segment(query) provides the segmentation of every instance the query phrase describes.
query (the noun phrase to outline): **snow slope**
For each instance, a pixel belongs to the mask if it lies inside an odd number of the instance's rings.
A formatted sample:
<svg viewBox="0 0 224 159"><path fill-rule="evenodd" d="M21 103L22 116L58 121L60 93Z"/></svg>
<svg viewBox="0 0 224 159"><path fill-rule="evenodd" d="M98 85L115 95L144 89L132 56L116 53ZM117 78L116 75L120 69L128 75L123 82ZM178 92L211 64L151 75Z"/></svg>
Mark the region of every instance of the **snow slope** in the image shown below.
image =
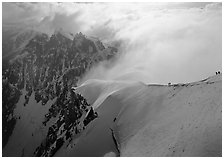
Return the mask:
<svg viewBox="0 0 224 159"><path fill-rule="evenodd" d="M90 80L76 88L76 92L81 93L98 113L99 117L89 124L72 148L62 148L55 156L222 156L222 98L221 100L222 84L221 75L217 75L201 81L187 84L178 84L169 86L163 85L148 85L138 82L129 82ZM118 145L118 148L115 143L114 137Z"/></svg>
<svg viewBox="0 0 224 159"><path fill-rule="evenodd" d="M15 107L14 115L19 119L16 124L13 133L4 149L3 154L3 156L7 156L14 157L22 156L26 157L29 156L33 156L33 154L35 150L47 134L50 124L54 122L55 122L53 118L46 126L43 126L42 121L44 120L44 116L48 111L51 105L55 100L49 100L49 102L44 106L42 106L40 102L38 103L36 102L34 93L32 93L31 97L27 105L25 106L23 105L25 101L25 94L27 93L25 89L23 89L22 92L22 96L21 96L16 108Z"/></svg>

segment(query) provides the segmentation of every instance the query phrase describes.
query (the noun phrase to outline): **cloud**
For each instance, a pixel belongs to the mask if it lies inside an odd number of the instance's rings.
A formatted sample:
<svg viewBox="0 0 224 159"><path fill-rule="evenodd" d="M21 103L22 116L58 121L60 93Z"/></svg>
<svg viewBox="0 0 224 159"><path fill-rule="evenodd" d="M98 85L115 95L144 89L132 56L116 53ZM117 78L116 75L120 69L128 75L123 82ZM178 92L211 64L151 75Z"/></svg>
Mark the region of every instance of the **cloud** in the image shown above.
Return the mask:
<svg viewBox="0 0 224 159"><path fill-rule="evenodd" d="M116 11L113 15L110 24L111 30L116 30L114 36L110 38L112 39L124 41L126 48L121 51L123 56L109 69L102 65L98 66L87 74L85 80L90 78L111 79L139 80L148 83L188 82L195 81L213 75L215 71L220 70L222 64L221 57L222 53L221 34L221 13L220 4L211 4L207 5L203 8L200 7L171 9L150 9L151 6L133 6L125 7L118 6ZM133 9L128 11L129 7ZM119 10L120 7L124 10ZM106 15L111 15L107 13Z"/></svg>
<svg viewBox="0 0 224 159"><path fill-rule="evenodd" d="M87 3L15 3L3 3L3 23L16 22L22 22L25 24L31 24L40 30L51 33L56 29L63 28L63 30L75 33L80 31L89 36L93 36L100 37L104 42L121 43L120 48L121 57L114 64L104 62L94 68L85 76L84 80L91 78L108 79L137 80L150 83L187 82L199 80L211 75L216 71L221 69L222 62L221 59L222 52L221 35L222 27L221 23L222 15L222 7L221 3ZM10 10L14 10L13 14Z"/></svg>
<svg viewBox="0 0 224 159"><path fill-rule="evenodd" d="M54 16L53 17L49 17L49 16L42 19L39 24L36 25L36 29L39 31L42 31L49 34L53 34L55 30L59 30L61 29L69 33L76 33L81 31L82 21L79 21L77 17L78 17L80 13L78 12L74 13L70 15L67 15L59 13L54 14Z"/></svg>

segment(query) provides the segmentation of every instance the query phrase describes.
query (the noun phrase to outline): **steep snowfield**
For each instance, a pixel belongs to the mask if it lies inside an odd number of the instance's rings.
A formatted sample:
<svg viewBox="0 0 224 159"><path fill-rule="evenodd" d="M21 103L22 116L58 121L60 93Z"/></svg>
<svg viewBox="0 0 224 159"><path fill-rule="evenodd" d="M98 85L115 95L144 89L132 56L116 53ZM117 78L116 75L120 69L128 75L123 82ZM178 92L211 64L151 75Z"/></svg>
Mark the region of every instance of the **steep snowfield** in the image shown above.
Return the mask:
<svg viewBox="0 0 224 159"><path fill-rule="evenodd" d="M221 75L217 75L198 82L184 84L180 84L168 86L162 85L146 85L139 82L120 82L93 80L88 81L75 90L82 94L98 113L99 117L89 124L82 134L75 142L74 147L66 148L62 148L55 156L222 156L222 100L221 96L222 92L222 86ZM118 145L118 150L113 137L113 135Z"/></svg>
<svg viewBox="0 0 224 159"><path fill-rule="evenodd" d="M22 89L22 94L15 110L15 115L18 119L13 132L3 152L3 156L13 156L11 157L20 156L33 156L33 154L38 145L39 145L46 135L50 124L55 121L51 121L44 127L42 123L44 116L47 112L49 108L54 101L54 100L50 101L44 106L41 105L41 103L36 103L34 95L34 93L32 93L31 97L27 105L24 107L25 98L24 97L26 93L25 89Z"/></svg>

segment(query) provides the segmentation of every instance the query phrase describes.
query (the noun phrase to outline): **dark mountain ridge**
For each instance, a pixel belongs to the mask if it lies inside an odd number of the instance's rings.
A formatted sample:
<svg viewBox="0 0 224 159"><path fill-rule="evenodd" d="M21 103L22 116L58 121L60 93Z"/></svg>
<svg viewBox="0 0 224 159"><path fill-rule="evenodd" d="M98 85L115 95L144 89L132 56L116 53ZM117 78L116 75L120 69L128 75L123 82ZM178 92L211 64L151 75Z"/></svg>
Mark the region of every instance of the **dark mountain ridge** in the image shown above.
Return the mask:
<svg viewBox="0 0 224 159"><path fill-rule="evenodd" d="M58 31L50 37L46 34L37 34L29 41L25 47L18 51L7 60L3 61L4 65L3 69L2 78L3 90L2 88L3 98L3 106L2 104L3 116L3 156L4 154L4 149L12 133L16 123L22 117L14 115L14 110L17 106L18 101L22 95L23 89L26 92L25 97L24 107L26 107L33 93L35 96L35 100L38 104L40 101L43 106L49 101L56 100L50 107L42 122L45 126L51 118L57 118L58 119L56 123L49 127L48 134L46 134L46 138L36 150L34 155L39 156L52 156L64 142L64 140L68 139L73 131L77 133L80 131L77 127L81 123L80 118L88 113L87 117L83 122L86 123L79 128L83 128L92 120L97 116L86 101L81 95L75 93L70 89L74 86L77 86L78 80L95 64L104 60L109 60L113 58L117 52L117 49L113 47L104 47L103 43L98 40L94 41L91 40L81 33L76 34L73 40L68 38ZM64 133L64 137L59 139L57 135L60 127L64 126L60 133ZM52 149L52 145L56 142L56 147ZM23 151L22 154L26 156Z"/></svg>

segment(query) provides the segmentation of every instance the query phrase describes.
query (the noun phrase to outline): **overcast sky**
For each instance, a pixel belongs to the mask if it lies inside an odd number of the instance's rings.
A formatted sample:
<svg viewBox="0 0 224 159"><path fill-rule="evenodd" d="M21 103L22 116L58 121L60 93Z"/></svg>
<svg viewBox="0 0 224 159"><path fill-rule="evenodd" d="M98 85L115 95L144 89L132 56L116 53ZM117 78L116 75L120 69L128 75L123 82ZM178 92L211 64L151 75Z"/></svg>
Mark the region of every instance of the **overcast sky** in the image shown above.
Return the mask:
<svg viewBox="0 0 224 159"><path fill-rule="evenodd" d="M105 42L117 41L122 44L120 51L122 55L120 59L114 64L110 65L103 63L95 67L86 75L85 79L93 78L104 79L128 79L139 80L148 83L169 83L190 82L200 80L209 76L214 75L216 71L221 70L222 64L222 7L221 3L3 3L2 13L3 27L7 24L19 25L24 27L31 26L38 30L51 34L56 29L62 28L65 31L75 33L80 31L89 36L97 36Z"/></svg>

